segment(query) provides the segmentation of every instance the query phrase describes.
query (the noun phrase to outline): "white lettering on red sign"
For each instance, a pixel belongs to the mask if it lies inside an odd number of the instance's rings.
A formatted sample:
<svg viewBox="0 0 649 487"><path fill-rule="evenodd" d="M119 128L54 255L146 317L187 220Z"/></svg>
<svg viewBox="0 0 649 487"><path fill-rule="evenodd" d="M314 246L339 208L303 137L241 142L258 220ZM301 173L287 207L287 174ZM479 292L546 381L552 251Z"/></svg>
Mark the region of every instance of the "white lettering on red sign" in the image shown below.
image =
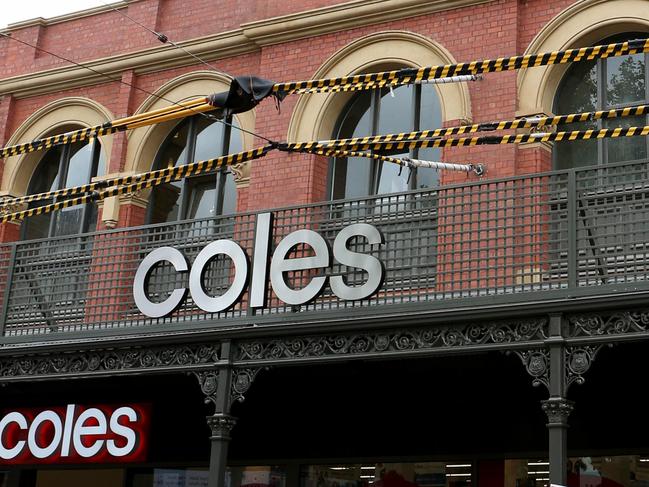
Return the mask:
<svg viewBox="0 0 649 487"><path fill-rule="evenodd" d="M31 410L9 412L0 419L0 463L41 463L59 461L68 463L89 461L133 461L142 460L145 428L148 423L148 408L138 405L123 406L116 408L102 406L94 407L84 407L72 404L64 408L55 408L38 412Z"/></svg>

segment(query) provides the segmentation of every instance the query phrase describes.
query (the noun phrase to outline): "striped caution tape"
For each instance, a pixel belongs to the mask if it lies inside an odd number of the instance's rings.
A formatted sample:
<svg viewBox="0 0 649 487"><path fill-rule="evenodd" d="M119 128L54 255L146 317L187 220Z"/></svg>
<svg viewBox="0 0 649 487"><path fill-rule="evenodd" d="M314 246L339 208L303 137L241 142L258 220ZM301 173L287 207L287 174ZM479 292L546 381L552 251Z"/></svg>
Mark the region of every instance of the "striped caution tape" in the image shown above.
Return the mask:
<svg viewBox="0 0 649 487"><path fill-rule="evenodd" d="M118 132L188 116L194 114L216 109L207 102L207 96L197 99L183 102L164 108L108 122L102 125L80 129L36 140L7 147L0 149L0 158L9 157L25 153L49 149L55 146L82 141L90 138L108 135Z"/></svg>
<svg viewBox="0 0 649 487"><path fill-rule="evenodd" d="M515 144L533 142L566 141L638 136L645 136L649 134L649 125L640 127L633 127L578 131L567 131L552 133L519 134L511 135L455 138L443 139L397 140L394 134L386 134L389 140L385 141L365 143L361 142L347 144L343 147L322 145L318 142L295 143L289 144L281 144L279 148L286 151L309 152L315 148L334 149L342 149L354 151L388 150L405 150L419 148L434 148L499 144Z"/></svg>
<svg viewBox="0 0 649 487"><path fill-rule="evenodd" d="M65 199L54 203L7 214L0 218L0 224L42 214L104 198L129 193L154 186L180 180L185 177L202 174L235 164L260 158L273 149L273 144L247 151L231 154L217 158L200 161L185 165L163 169L126 177L113 178L102 182L102 186L110 186L102 191L97 191L98 185L89 190L88 185L71 188L62 191L67 191L67 196L80 194L83 187L89 194ZM13 206L21 199L17 198L3 202L4 206ZM46 196L37 199L50 199L52 193L42 193Z"/></svg>
<svg viewBox="0 0 649 487"><path fill-rule="evenodd" d="M638 105L638 106L600 111L577 113L564 115L552 116L526 117L508 121L498 121L436 129L372 136L291 144L299 149L304 145L316 144L328 147L343 147L365 144L418 140L428 138L474 133L484 131L490 131L560 125L602 119L610 119L622 117L646 115L649 111L649 105Z"/></svg>
<svg viewBox="0 0 649 487"><path fill-rule="evenodd" d="M295 93L310 93L340 91L352 91L356 89L369 89L387 85L395 86L414 83L437 78L523 69L540 66L594 60L649 51L649 39L637 39L624 42L551 52L454 64L417 68L408 68L397 70L333 78L329 78L282 83L278 83L273 86L273 91L285 95Z"/></svg>

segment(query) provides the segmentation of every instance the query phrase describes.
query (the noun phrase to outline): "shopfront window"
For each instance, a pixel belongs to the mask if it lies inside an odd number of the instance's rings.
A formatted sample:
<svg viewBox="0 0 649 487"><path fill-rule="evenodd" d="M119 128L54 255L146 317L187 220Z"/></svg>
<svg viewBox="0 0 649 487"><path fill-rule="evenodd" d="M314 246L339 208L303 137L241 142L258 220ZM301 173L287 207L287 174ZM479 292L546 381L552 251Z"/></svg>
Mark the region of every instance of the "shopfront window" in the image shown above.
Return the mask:
<svg viewBox="0 0 649 487"><path fill-rule="evenodd" d="M647 80L647 70L649 66L646 53L629 55L575 63L567 70L555 98L554 113L565 114L619 108L649 103L649 94ZM646 160L648 152L649 137L622 137L620 138L577 141L563 141L555 143L554 154L555 168L560 169L627 161ZM647 125L647 115L606 120L590 121L560 126L557 130L585 130ZM647 33L629 33L601 40L598 44L605 44L646 37Z"/></svg>
<svg viewBox="0 0 649 487"><path fill-rule="evenodd" d="M95 176L103 174L105 162L99 141L94 139L51 148L42 157L30 181L27 194L43 193L81 185L89 183ZM22 230L22 237L26 240L76 234L94 230L97 219L97 207L95 202L63 209L59 211L33 216L25 220ZM60 201L51 198L31 203L29 207L36 207Z"/></svg>
<svg viewBox="0 0 649 487"><path fill-rule="evenodd" d="M382 463L346 464L314 465L304 466L301 471L300 487L466 487L471 485L472 477L472 463L418 462L416 463Z"/></svg>
<svg viewBox="0 0 649 487"><path fill-rule="evenodd" d="M219 171L184 179L158 186L153 190L149 207L148 222L153 223L172 222L185 219L198 219L233 213L236 208L236 190L233 175L225 168ZM215 158L229 153L240 152L242 148L241 138L238 132L226 124L199 116L195 116L179 124L165 140L156 158L154 169L176 167L197 161ZM226 121L236 126L236 121L229 116Z"/></svg>

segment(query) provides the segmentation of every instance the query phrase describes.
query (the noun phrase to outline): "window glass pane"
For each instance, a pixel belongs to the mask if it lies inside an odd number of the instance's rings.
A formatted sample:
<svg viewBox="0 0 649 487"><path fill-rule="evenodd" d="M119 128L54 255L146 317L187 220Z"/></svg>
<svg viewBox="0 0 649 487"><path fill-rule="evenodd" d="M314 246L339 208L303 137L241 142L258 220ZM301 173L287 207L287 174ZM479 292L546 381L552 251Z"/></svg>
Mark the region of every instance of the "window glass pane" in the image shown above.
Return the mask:
<svg viewBox="0 0 649 487"><path fill-rule="evenodd" d="M65 186L66 188L82 185L88 183L92 162L92 144L81 142L72 145L70 149L70 156L68 164L67 175Z"/></svg>
<svg viewBox="0 0 649 487"><path fill-rule="evenodd" d="M25 230L25 239L28 240L48 237L49 226L50 222L51 214L43 214L30 217L25 220L26 229ZM29 206L34 207L52 203L52 200L44 200Z"/></svg>
<svg viewBox="0 0 649 487"><path fill-rule="evenodd" d="M242 135L241 131L237 130L236 128L232 128L230 134L229 148L228 153L235 153L243 151L242 139ZM233 117L231 122L234 127L240 127L236 119Z"/></svg>
<svg viewBox="0 0 649 487"><path fill-rule="evenodd" d="M638 54L609 58L605 60L606 64L606 100L608 105L618 105L641 101L645 99L645 56L643 52Z"/></svg>
<svg viewBox="0 0 649 487"><path fill-rule="evenodd" d="M421 84L421 105L419 125L419 130L426 130L440 128L442 125L441 104L435 86L430 84ZM438 186L439 182L439 171L429 168L417 168L416 189L430 188ZM434 161L441 161L441 150L438 148L423 148L418 150L416 157L423 160Z"/></svg>
<svg viewBox="0 0 649 487"><path fill-rule="evenodd" d="M72 235L81 232L83 206L77 206L73 207L67 208L55 212L55 230L54 234L57 236L68 235Z"/></svg>
<svg viewBox="0 0 649 487"><path fill-rule="evenodd" d="M389 162L383 162L382 164L378 187L376 194L381 194L406 191L408 190L408 182L409 170L407 169L400 171L401 167L399 165ZM407 157L409 153L389 154L394 157Z"/></svg>
<svg viewBox="0 0 649 487"><path fill-rule="evenodd" d="M181 185L178 183L170 183L155 187L152 196L153 207L151 215L151 223L161 223L174 221L178 220L180 199Z"/></svg>
<svg viewBox="0 0 649 487"><path fill-rule="evenodd" d="M106 160L102 144L102 148L99 152L99 158L97 168L97 172L94 176L102 176L106 174Z"/></svg>
<svg viewBox="0 0 649 487"><path fill-rule="evenodd" d="M414 86L401 86L393 89L392 94L390 90L382 89L380 104L378 130L378 134L396 133L412 131L414 119L412 110Z"/></svg>
<svg viewBox="0 0 649 487"><path fill-rule="evenodd" d="M179 220L180 197L182 185L182 181L177 181L155 187L152 192L151 203L153 205L150 222L153 223L160 223ZM177 166L187 163L187 158L189 123L185 122L173 131L165 141L156 160L156 168L160 169Z"/></svg>
<svg viewBox="0 0 649 487"><path fill-rule="evenodd" d="M368 195L370 191L370 184L372 163L364 158L337 158L334 163L332 199L360 197ZM371 112L370 108L372 92L367 91L356 95L345 116L338 134L338 138L346 138L363 136L371 134Z"/></svg>
<svg viewBox="0 0 649 487"><path fill-rule="evenodd" d="M223 155L223 149L222 145L224 128L224 124L220 122L214 121L201 117L196 120L196 134L197 132L195 152L193 161L199 161L214 158Z"/></svg>
<svg viewBox="0 0 649 487"><path fill-rule="evenodd" d="M627 137L611 138L606 140L608 159L609 163L643 159L647 157L647 146L646 138L641 136ZM605 128L610 128L634 126L642 126L646 125L646 117L627 117L615 119L606 120Z"/></svg>
<svg viewBox="0 0 649 487"><path fill-rule="evenodd" d="M226 471L226 476L225 487L286 487L286 474L284 468L277 466L246 466L244 467L229 467Z"/></svg>
<svg viewBox="0 0 649 487"><path fill-rule="evenodd" d="M471 485L472 475L472 463L421 462L413 463L368 463L362 464L307 465L302 468L300 476L300 487L388 487L392 486L417 487L465 487Z"/></svg>
<svg viewBox="0 0 649 487"><path fill-rule="evenodd" d="M158 159L157 168L163 168L172 167L187 163L187 153L188 137L189 123L184 123L171 134L166 140Z"/></svg>
<svg viewBox="0 0 649 487"><path fill-rule="evenodd" d="M225 215L234 213L236 210L237 197L235 181L233 176L231 172L221 174L220 178L224 179L223 180L224 187L223 194L223 201L221 214Z"/></svg>
<svg viewBox="0 0 649 487"><path fill-rule="evenodd" d="M597 74L596 61L582 62L573 64L565 76L555 102L555 113L562 115L566 114L593 111L597 109ZM554 149L555 153L556 169L562 169L598 164L598 149L596 140L582 140L578 141L556 141ZM597 129L597 123L593 121L557 126L557 131L565 131Z"/></svg>
<svg viewBox="0 0 649 487"><path fill-rule="evenodd" d="M56 147L47 151L41 160L30 181L28 193L33 194L47 192L57 189L58 185L58 173L61 151L61 147ZM24 221L25 229L24 235L26 240L42 238L46 238L48 235L50 220L53 214L49 213L30 217ZM53 203L51 199L30 203L30 208Z"/></svg>
<svg viewBox="0 0 649 487"><path fill-rule="evenodd" d="M187 217L189 219L194 219L205 218L215 216L216 212L216 184L214 180L210 178L212 180L197 184L192 184L192 188L189 211Z"/></svg>

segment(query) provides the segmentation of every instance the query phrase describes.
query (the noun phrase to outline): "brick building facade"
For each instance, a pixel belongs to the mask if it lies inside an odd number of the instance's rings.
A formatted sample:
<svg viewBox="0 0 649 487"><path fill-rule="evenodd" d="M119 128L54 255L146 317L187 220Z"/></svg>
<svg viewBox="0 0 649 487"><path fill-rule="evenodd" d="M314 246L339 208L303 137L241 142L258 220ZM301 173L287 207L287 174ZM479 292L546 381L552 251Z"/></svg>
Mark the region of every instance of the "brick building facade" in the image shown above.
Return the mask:
<svg viewBox="0 0 649 487"><path fill-rule="evenodd" d="M559 162L552 144L533 144L446 148L435 154L444 162L485 164L486 176L448 171L432 177L440 186L479 188L475 193L431 197L441 209L435 227L437 281L428 291L447 300L457 294L465 300L447 309L426 307L426 298L418 298L417 314L407 308L371 321L351 312L352 327L344 329L345 311L333 321L293 313L280 327L269 315L256 336L244 312L233 326L194 323L191 332L174 338L181 325L173 320L121 334L118 323L128 305L90 277L81 323L42 336L27 324L20 333L20 315L32 317L5 293L4 330L2 368L22 360L68 359L76 353L116 354L175 346L218 342L218 358L213 364L218 384L247 400L232 407L239 422L232 435L227 485L319 486L548 485L550 476L569 485L646 485L647 435L616 434L612 418L640 405L636 398L626 398L622 407L610 397L593 409L598 393L590 388L577 401L575 443L565 450L567 415L552 416L554 404L537 406L548 394L531 388L529 376L549 389L550 396L565 405L568 385L579 383L602 343L588 342L568 313L602 309L602 324L621 314L645 317L644 257L636 241L633 261L591 295L547 295L569 270L554 261L574 255L576 283L594 289L582 250L560 249L545 261L543 256L564 231L574 240L593 241L543 212L575 207L563 202L562 178L549 172L559 169L611 162L646 164L647 149L600 147L597 160ZM447 64L594 45L608 39L640 37L649 31L649 2L643 0L378 0L281 2L277 1L126 0L106 6L47 20L39 18L11 25L3 33L40 49L0 36L0 144L6 146L155 109L175 102L227 90L231 77L252 74L277 82L356 74L395 68ZM97 485L208 485L202 470L210 470L210 485L222 485L229 434L226 421L212 431L210 460L207 430L193 420L184 428L172 422L205 416L196 384L178 373L166 382L162 363L149 380L146 365L129 369L137 378L87 369L25 373L5 388L3 410L83 404L146 402L164 412L152 412L151 453L146 461L101 466L103 477L81 462L66 468L6 464L5 486ZM524 368L500 354L483 356L485 343L464 342L465 363L446 349L437 350L445 359L412 353L404 363L382 362L378 347L357 365L277 367L272 353L248 364L242 357L250 340L285 339L285 346L330 329L330 334L420 326L460 328L474 322L505 330L540 316L545 320L543 332L528 336L517 327L509 351L523 360ZM446 126L555 113L572 68L559 65L488 74L478 81L433 85L440 124ZM275 152L235 169L237 215L330 201L334 177L330 158ZM334 139L356 94L289 95L279 106L267 99L252 111L233 116L234 124L278 142ZM88 232L98 232L86 271L101 276L110 271L110 285L128 287L133 275L110 256L100 261L100 249L130 242L115 231L154 224L150 190L103 200ZM141 173L160 166L180 122L174 121L100 138L103 178ZM617 395L608 380L617 376L623 385L641 380L645 322L641 318L636 342L609 357L619 365L593 371L595 384ZM31 153L3 160L0 194L8 198L30 194L42 166L42 154ZM14 261L27 232L19 223L0 224L3 274L8 280L24 271ZM174 372L196 372L204 395L229 419L229 400L207 390L204 362ZM231 142L246 150L265 144L264 140L232 128ZM567 370L560 385L533 367L538 353L545 365ZM343 197L367 197L378 205L397 206L377 187L359 195L347 190ZM171 45L164 45L135 21L162 34L216 68L212 69ZM476 220L502 218L489 232L472 234L478 224L462 213L466 207ZM610 234L630 232L640 241L647 232L597 220ZM97 312L116 317L110 334L93 325ZM298 408L299 382L307 395L315 417ZM635 414L622 425L646 432L648 424ZM587 365L579 371L571 359L583 351ZM65 279L40 268L38 280ZM73 376L88 389L87 398L67 379ZM429 419L423 403L442 403ZM470 300L490 295L492 287L498 304ZM251 238L242 225L227 235ZM626 272L633 272L633 285L617 275ZM341 395L340 412L332 401L331 395ZM646 69L643 55L630 61ZM610 417L596 415L616 404ZM562 188L544 191L548 180ZM550 452L544 427L550 421ZM507 208L498 207L498 198L507 198ZM457 252L468 258L440 258ZM521 190L515 181L533 181ZM396 285L386 295L405 292ZM184 216L192 221L191 201ZM168 399L169 387L180 391ZM649 98L624 100L629 105ZM618 330L621 343L630 338ZM630 252L617 259L630 262ZM412 190L431 190L422 184Z"/></svg>

